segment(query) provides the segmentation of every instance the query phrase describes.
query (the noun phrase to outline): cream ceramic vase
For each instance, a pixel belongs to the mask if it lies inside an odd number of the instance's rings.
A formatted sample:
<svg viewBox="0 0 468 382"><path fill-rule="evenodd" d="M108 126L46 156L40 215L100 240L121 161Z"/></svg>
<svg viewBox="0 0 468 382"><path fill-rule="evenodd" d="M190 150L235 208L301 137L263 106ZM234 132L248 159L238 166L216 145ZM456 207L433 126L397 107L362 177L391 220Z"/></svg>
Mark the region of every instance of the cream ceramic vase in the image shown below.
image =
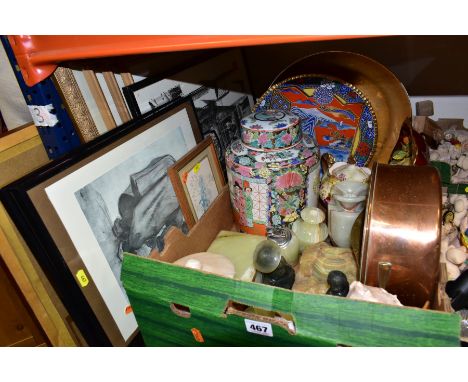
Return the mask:
<svg viewBox="0 0 468 382"><path fill-rule="evenodd" d="M327 226L324 222L325 218L324 212L318 208L312 207L306 207L300 213L301 218L295 221L292 226L292 230L299 240L299 248L301 252L310 245L324 241L328 236L328 230Z"/></svg>

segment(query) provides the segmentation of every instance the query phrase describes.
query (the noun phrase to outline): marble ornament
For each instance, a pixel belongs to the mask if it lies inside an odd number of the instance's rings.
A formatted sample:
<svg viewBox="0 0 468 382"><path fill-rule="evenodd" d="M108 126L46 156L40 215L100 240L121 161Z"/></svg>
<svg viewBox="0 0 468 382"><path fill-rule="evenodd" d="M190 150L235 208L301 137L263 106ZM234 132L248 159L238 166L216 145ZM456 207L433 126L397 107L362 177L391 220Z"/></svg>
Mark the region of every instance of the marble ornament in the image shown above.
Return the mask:
<svg viewBox="0 0 468 382"><path fill-rule="evenodd" d="M300 259L298 272L296 274L296 280L292 289L296 291L317 294L326 294L329 287L327 279L330 272L336 270L343 272L346 276L349 283L355 281L357 277L357 266L351 250L347 248L343 248L333 247L324 242L321 242L310 246L304 250Z"/></svg>
<svg viewBox="0 0 468 382"><path fill-rule="evenodd" d="M403 306L398 299L396 295L392 295L382 288L367 286L358 281L355 281L351 283L347 297L347 298L364 301L382 303L386 304L391 305Z"/></svg>
<svg viewBox="0 0 468 382"><path fill-rule="evenodd" d="M301 211L300 218L293 223L292 230L299 240L299 248L301 252L307 247L313 244L324 241L328 236L328 229L326 224L324 223L325 219L325 214L321 209L314 207L306 207Z"/></svg>
<svg viewBox="0 0 468 382"><path fill-rule="evenodd" d="M207 252L202 252L189 255L176 260L173 264L180 265L184 267L199 270L206 272L215 274L229 278L234 278L235 272L235 267L231 260L225 256L218 254L211 253Z"/></svg>

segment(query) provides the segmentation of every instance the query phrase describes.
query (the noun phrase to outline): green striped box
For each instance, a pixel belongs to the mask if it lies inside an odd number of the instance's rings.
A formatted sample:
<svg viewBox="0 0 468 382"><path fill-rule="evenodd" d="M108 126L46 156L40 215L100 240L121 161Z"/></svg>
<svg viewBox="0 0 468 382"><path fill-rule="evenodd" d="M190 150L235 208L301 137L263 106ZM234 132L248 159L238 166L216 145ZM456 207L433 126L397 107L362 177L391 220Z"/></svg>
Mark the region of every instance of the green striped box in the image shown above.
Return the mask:
<svg viewBox="0 0 468 382"><path fill-rule="evenodd" d="M460 346L460 318L458 314L408 307L402 307L352 300L339 297L301 293L261 284L230 279L171 264L176 259L189 254L206 250L219 231L232 227L232 216L228 193L226 188L201 219L185 237L177 228L169 231L164 252L151 258L144 258L129 254L124 255L121 277L145 342L146 346ZM247 307L276 312L286 318L280 319L256 314L260 311L248 312Z"/></svg>

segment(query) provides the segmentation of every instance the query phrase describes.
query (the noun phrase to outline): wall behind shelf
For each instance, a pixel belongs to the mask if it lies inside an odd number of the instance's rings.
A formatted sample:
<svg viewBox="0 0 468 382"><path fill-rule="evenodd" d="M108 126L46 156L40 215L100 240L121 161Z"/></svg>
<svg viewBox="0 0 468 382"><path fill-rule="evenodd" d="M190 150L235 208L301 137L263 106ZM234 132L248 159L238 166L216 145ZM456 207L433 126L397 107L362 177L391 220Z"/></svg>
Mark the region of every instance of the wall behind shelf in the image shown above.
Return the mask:
<svg viewBox="0 0 468 382"><path fill-rule="evenodd" d="M261 95L280 71L296 60L311 54L323 51L348 51L363 54L383 64L399 78L411 96L458 95L468 95L468 77L466 73L466 62L468 62L468 36L392 36L387 37L326 41L250 47L243 48L252 83L252 87L256 96Z"/></svg>
<svg viewBox="0 0 468 382"><path fill-rule="evenodd" d="M411 96L410 99L412 105L413 115L416 115L415 103L420 101L429 100L433 101L434 109L434 114L431 118L435 120L442 118L464 119L464 126L468 128L468 96Z"/></svg>
<svg viewBox="0 0 468 382"><path fill-rule="evenodd" d="M308 55L322 51L338 50L356 52L367 56L383 64L395 74L403 84L411 97L414 112L414 103L419 100L430 99L434 100L435 118L468 118L468 77L465 64L468 60L468 36L391 36L387 37L379 37L283 44L254 46L241 48L249 74L253 96L260 97L278 74L292 62ZM135 75L146 77L152 76L163 77L168 73L181 71L182 67L220 53L223 49L161 53L75 61L66 64L74 69L91 68L96 71L130 72Z"/></svg>
<svg viewBox="0 0 468 382"><path fill-rule="evenodd" d="M241 48L249 74L253 96L258 97L266 90L279 72L295 60L320 51L341 50L363 54L380 62L392 71L401 81L414 101L421 99L433 99L436 117L445 118L451 117L468 118L468 113L461 110L468 110L468 77L466 73L465 64L468 60L468 36L392 36L352 39L254 46ZM97 72L109 71L116 72L128 72L141 77L157 76L163 78L170 72L179 72L185 67L220 53L226 49L209 49L205 50L147 54L67 62L63 65L77 70L92 69ZM452 114L453 107L457 109L457 115ZM436 99L435 96L444 96Z"/></svg>
<svg viewBox="0 0 468 382"><path fill-rule="evenodd" d="M12 68L2 44L0 42L0 108L8 130L11 130L31 122L32 118L21 91Z"/></svg>

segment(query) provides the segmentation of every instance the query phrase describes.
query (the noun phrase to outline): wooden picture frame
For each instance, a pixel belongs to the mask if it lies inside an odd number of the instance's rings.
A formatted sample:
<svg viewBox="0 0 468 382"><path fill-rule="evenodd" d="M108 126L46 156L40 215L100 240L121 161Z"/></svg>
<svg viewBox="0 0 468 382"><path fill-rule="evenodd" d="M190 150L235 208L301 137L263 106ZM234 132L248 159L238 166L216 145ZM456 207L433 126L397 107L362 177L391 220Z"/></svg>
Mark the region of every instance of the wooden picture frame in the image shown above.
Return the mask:
<svg viewBox="0 0 468 382"><path fill-rule="evenodd" d="M171 180L173 187L178 199L186 222L189 228L192 228L203 215L212 203L221 192L225 184L225 181L222 169L218 160L216 151L211 137L208 137L168 169L168 174Z"/></svg>
<svg viewBox="0 0 468 382"><path fill-rule="evenodd" d="M191 99L182 99L162 109L116 128L57 160L8 185L0 190L0 199L89 346L123 346L140 341L137 324L120 280L121 253L128 251L142 256L149 255L153 245L159 251L164 245L164 235L173 225L188 232L166 169L193 148L202 139Z"/></svg>
<svg viewBox="0 0 468 382"><path fill-rule="evenodd" d="M131 115L124 97L122 88L133 84L133 76L129 73L120 73L109 72L97 73L92 70L75 70L60 66L53 73L52 78L67 110L74 124L82 142L89 142L99 136L132 119Z"/></svg>
<svg viewBox="0 0 468 382"><path fill-rule="evenodd" d="M100 135L86 102L71 69L63 67L58 67L53 74L52 78L61 96L65 106L77 129L79 135L82 142L88 142L94 139Z"/></svg>

